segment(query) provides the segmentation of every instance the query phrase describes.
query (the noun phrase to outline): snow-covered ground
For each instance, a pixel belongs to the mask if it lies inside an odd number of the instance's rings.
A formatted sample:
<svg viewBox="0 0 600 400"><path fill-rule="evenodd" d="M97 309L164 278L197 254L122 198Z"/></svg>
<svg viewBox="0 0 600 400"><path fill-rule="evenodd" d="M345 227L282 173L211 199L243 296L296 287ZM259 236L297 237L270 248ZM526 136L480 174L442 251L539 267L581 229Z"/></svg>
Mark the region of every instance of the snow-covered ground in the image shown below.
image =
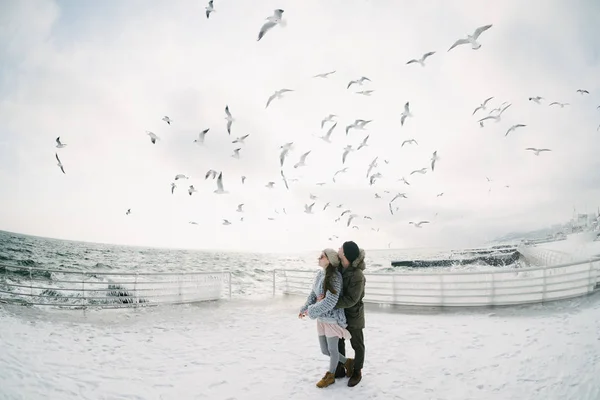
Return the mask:
<svg viewBox="0 0 600 400"><path fill-rule="evenodd" d="M297 310L304 299L294 296L282 296L268 300L239 300L139 310L110 310L85 312L41 310L19 306L0 306L0 399L244 399L345 399L441 399L598 400L600 394L600 294L567 301L540 305L490 309L438 311L367 306L366 350L363 380L356 388L348 388L343 378L327 389L316 389L315 384L325 372L328 359L320 354L314 321L297 319Z"/></svg>

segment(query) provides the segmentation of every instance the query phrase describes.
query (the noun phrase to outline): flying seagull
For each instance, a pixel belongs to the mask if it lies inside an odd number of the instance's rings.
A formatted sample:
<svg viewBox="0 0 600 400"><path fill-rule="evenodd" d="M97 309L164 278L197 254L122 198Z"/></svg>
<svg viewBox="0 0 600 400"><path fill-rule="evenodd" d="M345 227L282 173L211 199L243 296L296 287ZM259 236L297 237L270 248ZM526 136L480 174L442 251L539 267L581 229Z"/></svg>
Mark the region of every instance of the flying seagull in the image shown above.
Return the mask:
<svg viewBox="0 0 600 400"><path fill-rule="evenodd" d="M284 174L283 169L282 170L281 168L280 173L282 177L282 179L287 190L289 190L289 187L288 182Z"/></svg>
<svg viewBox="0 0 600 400"><path fill-rule="evenodd" d="M189 177L183 174L177 174L174 179L176 180L183 179L189 179Z"/></svg>
<svg viewBox="0 0 600 400"><path fill-rule="evenodd" d="M175 183L171 183L171 193L174 194L174 191L176 187L177 187Z"/></svg>
<svg viewBox="0 0 600 400"><path fill-rule="evenodd" d="M283 146L281 146L282 150L279 157L280 161L280 166L283 167L284 162L287 155L291 148L291 144L287 144Z"/></svg>
<svg viewBox="0 0 600 400"><path fill-rule="evenodd" d="M524 124L516 124L512 126L506 131L505 137L511 132L515 131L517 128L526 127L526 125Z"/></svg>
<svg viewBox="0 0 600 400"><path fill-rule="evenodd" d="M348 135L349 130L353 128L355 129L364 130L366 125L371 122L372 122L372 120L368 120L357 119L355 122L347 126L346 127L346 135Z"/></svg>
<svg viewBox="0 0 600 400"><path fill-rule="evenodd" d="M348 83L347 88L348 90L353 84L362 85L366 81L372 82L371 81L368 77L362 76L362 77L356 80L353 80Z"/></svg>
<svg viewBox="0 0 600 400"><path fill-rule="evenodd" d="M416 228L421 228L422 226L420 225L429 223L429 221L421 221L417 223L411 221L410 223L409 221L409 224L413 224Z"/></svg>
<svg viewBox="0 0 600 400"><path fill-rule="evenodd" d="M188 189L188 192L190 196L195 192L197 192L197 191L194 187L193 185L190 185Z"/></svg>
<svg viewBox="0 0 600 400"><path fill-rule="evenodd" d="M315 75L314 74L313 78L328 78L328 76L333 74L337 71L335 70L333 71L332 71Z"/></svg>
<svg viewBox="0 0 600 400"><path fill-rule="evenodd" d="M472 115L473 115L479 110L486 110L486 106L488 102L494 98L493 96L488 98L485 101L473 111Z"/></svg>
<svg viewBox="0 0 600 400"><path fill-rule="evenodd" d="M512 105L513 104L509 104L502 109L500 111L497 115L489 115L479 120L480 123L484 123L482 122L489 119L493 119L497 122L499 122L501 120L501 116L504 111Z"/></svg>
<svg viewBox="0 0 600 400"><path fill-rule="evenodd" d="M161 140L160 139L157 135L152 132L148 131L146 131L147 135L149 135L152 143L155 144L157 140Z"/></svg>
<svg viewBox="0 0 600 400"><path fill-rule="evenodd" d="M560 106L561 108L565 108L563 107L571 104L568 103L553 102L549 104L549 106L556 105Z"/></svg>
<svg viewBox="0 0 600 400"><path fill-rule="evenodd" d="M209 178L210 176L213 180L214 179L217 177L218 172L210 168L205 175L205 180Z"/></svg>
<svg viewBox="0 0 600 400"><path fill-rule="evenodd" d="M529 97L529 101L532 101L538 104L540 104L540 102L543 98L544 97L537 96L535 97Z"/></svg>
<svg viewBox="0 0 600 400"><path fill-rule="evenodd" d="M405 140L401 145L402 148L405 144L410 144L414 143L418 145L417 141L413 139L408 139L410 140Z"/></svg>
<svg viewBox="0 0 600 400"><path fill-rule="evenodd" d="M545 149L529 148L524 149L526 150L533 151L536 156L539 156L540 153L543 152L551 151L551 149Z"/></svg>
<svg viewBox="0 0 600 400"><path fill-rule="evenodd" d="M304 212L308 214L313 214L312 209L315 204L314 201L313 203L309 205L305 204L304 207Z"/></svg>
<svg viewBox="0 0 600 400"><path fill-rule="evenodd" d="M294 166L294 168L303 167L301 166L306 166L305 161L306 161L306 157L312 152L310 151L309 151L305 153L300 157L299 163L298 161Z"/></svg>
<svg viewBox="0 0 600 400"><path fill-rule="evenodd" d="M131 213L131 209L129 209L126 211L126 215L130 215Z"/></svg>
<svg viewBox="0 0 600 400"><path fill-rule="evenodd" d="M412 59L406 63L407 65L413 63L417 63L424 67L425 65L424 61L429 57L435 54L435 51L424 53L420 59Z"/></svg>
<svg viewBox="0 0 600 400"><path fill-rule="evenodd" d="M403 126L405 121L407 117L411 117L413 116L410 111L409 106L409 102L406 102L404 106L404 110L402 114L401 115L401 126Z"/></svg>
<svg viewBox="0 0 600 400"><path fill-rule="evenodd" d="M378 172L369 177L369 184L372 185L376 182L377 179L382 177L382 174Z"/></svg>
<svg viewBox="0 0 600 400"><path fill-rule="evenodd" d="M353 151L352 147L351 145L347 145L344 149L344 151L342 157L342 162L344 165L347 156L349 153L349 152Z"/></svg>
<svg viewBox="0 0 600 400"><path fill-rule="evenodd" d="M61 143L60 138L61 137L57 137L56 140L57 145L55 146L58 148L63 148L67 146L67 144L65 144Z"/></svg>
<svg viewBox="0 0 600 400"><path fill-rule="evenodd" d="M379 156L375 157L369 165L369 167L367 171L366 177L368 178L373 168L377 167L377 163L378 157Z"/></svg>
<svg viewBox="0 0 600 400"><path fill-rule="evenodd" d="M224 190L223 183L222 172L220 172L218 177L217 180L217 188L214 192L214 193L219 194L224 194L228 193L228 192Z"/></svg>
<svg viewBox="0 0 600 400"><path fill-rule="evenodd" d="M167 116L165 116L161 119L164 121L168 124L170 125L172 120Z"/></svg>
<svg viewBox="0 0 600 400"><path fill-rule="evenodd" d="M213 13L215 10L213 6L213 0L210 0L207 7L205 7L206 11L206 15L207 19L208 19L212 11Z"/></svg>
<svg viewBox="0 0 600 400"><path fill-rule="evenodd" d="M330 127L326 134L324 136L320 137L323 140L328 143L332 143L331 142L330 138L333 131L336 127L337 126L337 122L331 127Z"/></svg>
<svg viewBox="0 0 600 400"><path fill-rule="evenodd" d="M579 89L576 91L582 95L587 94L589 94L589 91L583 89Z"/></svg>
<svg viewBox="0 0 600 400"><path fill-rule="evenodd" d="M350 226L351 221L355 218L359 216L356 214L352 214L350 215L349 216L347 222L347 226Z"/></svg>
<svg viewBox="0 0 600 400"><path fill-rule="evenodd" d="M279 9L275 9L273 15L267 17L267 22L264 23L259 32L257 41L261 40L267 32L277 25L285 26L285 24L282 24L282 17L285 10Z"/></svg>
<svg viewBox="0 0 600 400"><path fill-rule="evenodd" d="M434 171L435 163L441 158L437 155L437 151L438 150L434 151L431 160L431 168L432 172Z"/></svg>
<svg viewBox="0 0 600 400"><path fill-rule="evenodd" d="M245 143L244 140L250 135L248 134L245 135L240 137L239 137L233 141L231 142L234 143L243 143L241 144Z"/></svg>
<svg viewBox="0 0 600 400"><path fill-rule="evenodd" d="M64 170L64 168L59 157L57 153L55 153L56 158L58 162L58 164L57 164L60 168L64 175L65 174L67 173Z"/></svg>
<svg viewBox="0 0 600 400"><path fill-rule="evenodd" d="M241 176L241 180L242 184L244 184L246 179L247 179L246 176Z"/></svg>
<svg viewBox="0 0 600 400"><path fill-rule="evenodd" d="M194 140L194 143L201 145L205 142L204 141L206 135L210 129L211 128L209 128L200 132L198 137L199 138Z"/></svg>
<svg viewBox="0 0 600 400"><path fill-rule="evenodd" d="M362 91L359 91L354 93L366 96L370 96L374 91L375 90L366 90Z"/></svg>
<svg viewBox="0 0 600 400"><path fill-rule="evenodd" d="M226 105L225 110L226 115L225 119L227 120L227 130L230 135L231 133L231 126L233 122L235 120L230 112L228 105Z"/></svg>
<svg viewBox="0 0 600 400"><path fill-rule="evenodd" d="M410 174L411 175L415 174L416 173L425 174L427 172L427 168L420 168L422 169L412 171Z"/></svg>
<svg viewBox="0 0 600 400"><path fill-rule="evenodd" d="M482 45L476 41L482 33L492 27L492 24L488 25L482 26L476 29L472 35L467 35L467 38L457 40L449 49L448 52L454 48L460 45L467 44L471 44L473 50L478 50Z"/></svg>
<svg viewBox="0 0 600 400"><path fill-rule="evenodd" d="M231 222L226 219L223 219L222 225L231 225Z"/></svg>
<svg viewBox="0 0 600 400"><path fill-rule="evenodd" d="M323 129L325 123L328 122L335 122L333 118L334 118L338 115L333 114L329 114L328 116L324 118L321 122L321 129Z"/></svg>
<svg viewBox="0 0 600 400"><path fill-rule="evenodd" d="M333 177L333 181L334 183L336 182L335 178L338 174L347 172L348 168L346 167L342 169L335 172Z"/></svg>
<svg viewBox="0 0 600 400"><path fill-rule="evenodd" d="M368 146L367 142L370 136L371 135L367 135L359 145L357 149L357 151L364 147Z"/></svg>
<svg viewBox="0 0 600 400"><path fill-rule="evenodd" d="M269 108L268 107L273 100L277 98L277 99L281 99L284 93L293 91L294 90L284 88L276 91L269 97L265 108Z"/></svg>
<svg viewBox="0 0 600 400"><path fill-rule="evenodd" d="M239 153L241 149L241 148L236 148L235 150L234 148L234 153L230 156L237 159L241 158L240 157Z"/></svg>
<svg viewBox="0 0 600 400"><path fill-rule="evenodd" d="M244 203L240 203L242 204L239 204L236 211L239 212L243 212L243 209Z"/></svg>

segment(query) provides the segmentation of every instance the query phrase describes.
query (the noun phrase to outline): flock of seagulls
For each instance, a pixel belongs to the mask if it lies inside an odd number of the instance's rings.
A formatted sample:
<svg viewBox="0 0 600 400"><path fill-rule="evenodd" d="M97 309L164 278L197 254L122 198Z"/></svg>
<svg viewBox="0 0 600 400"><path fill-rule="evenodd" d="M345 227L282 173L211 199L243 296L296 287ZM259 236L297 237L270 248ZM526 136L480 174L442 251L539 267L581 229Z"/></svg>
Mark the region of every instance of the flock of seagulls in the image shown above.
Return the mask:
<svg viewBox="0 0 600 400"><path fill-rule="evenodd" d="M505 112L510 109L512 103L504 102L491 109L486 115L480 115L487 111L494 96L487 98L473 110L472 116L478 115L478 124L482 129L489 123L500 123ZM346 228L359 229L358 220L373 220L370 216L357 213L350 209L345 209L343 203L333 207L330 202L325 202L321 212L325 212L329 208L342 210L334 221L345 223ZM471 50L478 50L483 46L479 41L481 35L491 29L493 25L489 24L476 28L473 33L455 41L447 51L449 52L461 45L471 44ZM257 41L262 39L277 26L286 27L286 22L283 18L284 10L276 8L259 29ZM295 180L286 177L284 167L288 158L295 151L294 142L281 144L279 155L280 174L283 185L288 191ZM332 175L332 182L336 184L336 177L347 172L348 168L345 164L350 154L369 146L368 141L370 136L368 133L357 146L347 145L341 153L341 168ZM327 144L332 144L332 135L338 126L337 114L329 114L320 121L321 130L326 129L326 134L317 137ZM409 197L403 192L392 193L384 189L383 194L375 193L375 199L382 199L385 194L389 195L388 208L390 215L400 209L396 202ZM215 194L223 195L229 193L224 187L223 172L211 169L204 174L204 180L213 179L216 183ZM371 187L384 175L376 169L379 167L379 157L375 157L366 167L366 177ZM345 127L345 137L356 131L367 131L372 120L356 119ZM441 158L436 150L432 153L429 166L413 170L409 175L433 173ZM415 118L410 107L410 102L406 101L398 114L400 126L404 126L409 118ZM373 82L368 76L361 76L347 82L346 89L357 87L363 88ZM283 88L276 91L266 100L266 109L276 100L281 101L285 94L292 94L293 89ZM418 58L410 59L405 65L417 64L426 68L426 60L436 55L437 51L427 51ZM224 109L225 127L228 135L232 135L232 130L235 119L228 105ZM311 149L302 153L296 162L292 164L294 169L305 167L312 151ZM315 214L318 197L310 193L310 204L304 204L304 214ZM204 147L206 135L210 133L210 127L200 131L193 143ZM176 194L177 182L188 180L189 176L182 174L176 174L170 188L171 194ZM526 123L518 123L507 128L505 136L527 127ZM337 71L333 70L311 76L314 79L330 79ZM530 147L525 149L538 156L542 153L550 152L551 149ZM207 20L216 11L213 0L205 7ZM154 132L146 131L152 145L156 145L161 140ZM246 134L232 140L232 144L243 145L250 135ZM408 223L418 229L432 221L422 220ZM532 96L527 99L540 106L545 99L540 96ZM419 145L415 138L402 141L401 147L408 145ZM61 172L66 175L64 166L56 152L56 159ZM554 101L548 105L563 108L570 104ZM56 140L56 148L61 149L67 147L58 136ZM412 185L404 176L397 180L401 185L408 186ZM176 124L168 115L161 119L169 126ZM198 191L192 183L187 190L190 197ZM241 147L236 147L231 157L240 158ZM375 91L368 89L354 93L369 96ZM266 189L276 188L277 182L271 181L265 184ZM240 203L235 211L241 214L245 212L244 203ZM583 96L590 94L585 88L575 91ZM222 225L233 225L232 219L223 219ZM241 175L240 180L243 185L248 177ZM328 182L319 182L315 185L322 186ZM130 207L125 214L129 216L132 212ZM189 224L198 225L197 221L190 221ZM443 197L443 193L438 193L436 197ZM339 238L334 235L330 240ZM284 207L281 212L287 214ZM382 160L387 165L389 160ZM486 177L488 183L493 181ZM244 218L240 217L239 221L243 222ZM373 227L372 231L380 231Z"/></svg>

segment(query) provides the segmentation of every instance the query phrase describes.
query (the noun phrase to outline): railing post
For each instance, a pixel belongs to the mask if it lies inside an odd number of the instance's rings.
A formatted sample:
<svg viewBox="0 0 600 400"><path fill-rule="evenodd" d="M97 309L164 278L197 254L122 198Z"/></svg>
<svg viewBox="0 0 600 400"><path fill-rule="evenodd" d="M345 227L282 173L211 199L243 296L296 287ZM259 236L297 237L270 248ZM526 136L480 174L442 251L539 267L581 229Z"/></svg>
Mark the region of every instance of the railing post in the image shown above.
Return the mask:
<svg viewBox="0 0 600 400"><path fill-rule="evenodd" d="M133 300L135 305L133 306L136 307L140 304L139 297L137 291L138 272L136 270L134 281L134 298Z"/></svg>
<svg viewBox="0 0 600 400"><path fill-rule="evenodd" d="M439 275L440 279L440 305L443 306L444 306L445 302L444 283L444 275L442 274Z"/></svg>
<svg viewBox="0 0 600 400"><path fill-rule="evenodd" d="M590 257L589 266L589 270L588 275L589 273L588 280L588 293L593 292L595 288L596 282L594 282L593 265L591 258Z"/></svg>
<svg viewBox="0 0 600 400"><path fill-rule="evenodd" d="M494 305L495 301L495 275L497 274L491 273L491 292L490 301L490 305Z"/></svg>
<svg viewBox="0 0 600 400"><path fill-rule="evenodd" d="M228 285L229 299L231 299L232 295L232 275L231 271L228 271Z"/></svg>
<svg viewBox="0 0 600 400"><path fill-rule="evenodd" d="M32 273L32 269L33 268L29 267L29 271L30 285L30 294L32 298L33 296L33 290L32 286L33 284ZM32 299L33 301L33 298Z"/></svg>
<svg viewBox="0 0 600 400"><path fill-rule="evenodd" d="M82 308L85 309L86 298L84 297L86 296L85 291L85 280L86 274L84 271L82 278Z"/></svg>
<svg viewBox="0 0 600 400"><path fill-rule="evenodd" d="M546 266L542 269L543 275L543 279L542 298L542 304L545 300L546 296L547 285L546 283L547 275L547 266Z"/></svg>

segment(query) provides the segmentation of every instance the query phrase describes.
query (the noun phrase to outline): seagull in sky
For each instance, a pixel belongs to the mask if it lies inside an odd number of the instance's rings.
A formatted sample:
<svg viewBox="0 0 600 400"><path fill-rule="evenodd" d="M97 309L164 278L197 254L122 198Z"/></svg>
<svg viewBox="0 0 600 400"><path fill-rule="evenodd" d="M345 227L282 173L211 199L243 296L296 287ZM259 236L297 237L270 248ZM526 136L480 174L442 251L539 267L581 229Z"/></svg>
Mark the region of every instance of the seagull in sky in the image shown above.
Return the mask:
<svg viewBox="0 0 600 400"><path fill-rule="evenodd" d="M205 7L206 11L206 18L208 19L211 13L215 11L214 7L213 6L213 0L210 0L207 7Z"/></svg>
<svg viewBox="0 0 600 400"><path fill-rule="evenodd" d="M524 124L516 124L512 126L506 131L505 137L508 136L509 133L513 132L517 129L519 128L526 127L526 125Z"/></svg>
<svg viewBox="0 0 600 400"><path fill-rule="evenodd" d="M533 151L535 155L536 156L540 156L538 155L542 152L547 152L551 151L551 149L547 149L545 148L541 149L533 148L527 148L524 150Z"/></svg>
<svg viewBox="0 0 600 400"><path fill-rule="evenodd" d="M150 139L153 144L155 144L157 140L161 140L160 139L157 135L150 131L146 131L147 135L150 136Z"/></svg>
<svg viewBox="0 0 600 400"><path fill-rule="evenodd" d="M328 77L336 72L336 70L328 72L325 73L321 73L313 76L313 78L328 78Z"/></svg>
<svg viewBox="0 0 600 400"><path fill-rule="evenodd" d="M270 31L274 26L278 25L285 26L282 19L284 10L280 9L275 9L273 15L267 17L267 22L264 23L259 32L257 41L260 41L268 31Z"/></svg>
<svg viewBox="0 0 600 400"><path fill-rule="evenodd" d="M409 60L406 64L408 65L412 63L417 63L421 65L423 68L425 65L425 63L424 63L427 58L435 54L435 51L430 51L432 52L428 52L422 55L422 57L418 59L413 59Z"/></svg>
<svg viewBox="0 0 600 400"><path fill-rule="evenodd" d="M274 99L281 99L283 98L283 94L288 92L292 92L293 90L284 88L276 91L269 97L265 108L267 108Z"/></svg>
<svg viewBox="0 0 600 400"><path fill-rule="evenodd" d="M205 144L204 143L205 137L208 132L211 129L209 128L200 132L197 139L194 140L194 143L196 143L199 145Z"/></svg>
<svg viewBox="0 0 600 400"><path fill-rule="evenodd" d="M67 146L67 144L65 144L60 141L60 137L57 137L56 140L57 145L55 146L58 148L63 148Z"/></svg>
<svg viewBox="0 0 600 400"><path fill-rule="evenodd" d="M300 157L299 163L298 161L294 166L294 168L303 167L301 166L306 166L305 162L307 157L311 152L312 151L309 151L305 153Z"/></svg>
<svg viewBox="0 0 600 400"><path fill-rule="evenodd" d="M481 123L486 120L490 119L494 119L497 123L498 122L501 120L501 116L505 110L509 108L512 104L508 104L502 109L500 111L497 115L488 115L488 116L481 119L478 121Z"/></svg>
<svg viewBox="0 0 600 400"><path fill-rule="evenodd" d="M401 126L403 126L405 121L407 117L411 117L413 116L410 111L409 104L409 102L406 102L404 106L404 110L401 115Z"/></svg>
<svg viewBox="0 0 600 400"><path fill-rule="evenodd" d="M334 118L338 116L334 114L329 114L328 116L324 118L321 122L321 128L322 130L326 122L335 122Z"/></svg>
<svg viewBox="0 0 600 400"><path fill-rule="evenodd" d="M477 111L482 110L486 110L487 106L487 103L494 98L493 96L488 98L476 108L475 109L472 114L473 116Z"/></svg>
<svg viewBox="0 0 600 400"><path fill-rule="evenodd" d="M482 26L478 28L474 31L472 35L467 35L467 38L457 40L449 49L448 52L457 46L470 43L472 45L472 49L475 50L480 49L481 45L477 40L481 34L492 27L494 25L490 24L488 25Z"/></svg>
<svg viewBox="0 0 600 400"><path fill-rule="evenodd" d="M248 136L249 138L249 134L246 134L246 135L239 137L231 142L234 143L238 143L242 144L246 143L244 141Z"/></svg>
<svg viewBox="0 0 600 400"><path fill-rule="evenodd" d="M411 221L411 222L408 223L411 224L415 226L417 228L421 228L423 224L431 223L428 221L421 221L417 223Z"/></svg>
<svg viewBox="0 0 600 400"><path fill-rule="evenodd" d="M225 110L226 115L225 119L227 120L227 128L228 134L231 134L231 128L232 124L235 120L230 112L228 105L226 105Z"/></svg>
<svg viewBox="0 0 600 400"><path fill-rule="evenodd" d="M228 193L228 192L224 190L222 172L221 172L218 177L217 180L217 188L214 192L214 193L219 194L224 194Z"/></svg>
<svg viewBox="0 0 600 400"><path fill-rule="evenodd" d="M363 85L365 81L367 81L371 82L371 81L368 77L362 76L362 77L356 80L353 80L348 83L347 88L348 90L353 84L362 85Z"/></svg>
<svg viewBox="0 0 600 400"><path fill-rule="evenodd" d="M55 156L58 162L58 164L57 164L63 173L63 174L67 174L66 173L59 157L57 153L55 153Z"/></svg>

